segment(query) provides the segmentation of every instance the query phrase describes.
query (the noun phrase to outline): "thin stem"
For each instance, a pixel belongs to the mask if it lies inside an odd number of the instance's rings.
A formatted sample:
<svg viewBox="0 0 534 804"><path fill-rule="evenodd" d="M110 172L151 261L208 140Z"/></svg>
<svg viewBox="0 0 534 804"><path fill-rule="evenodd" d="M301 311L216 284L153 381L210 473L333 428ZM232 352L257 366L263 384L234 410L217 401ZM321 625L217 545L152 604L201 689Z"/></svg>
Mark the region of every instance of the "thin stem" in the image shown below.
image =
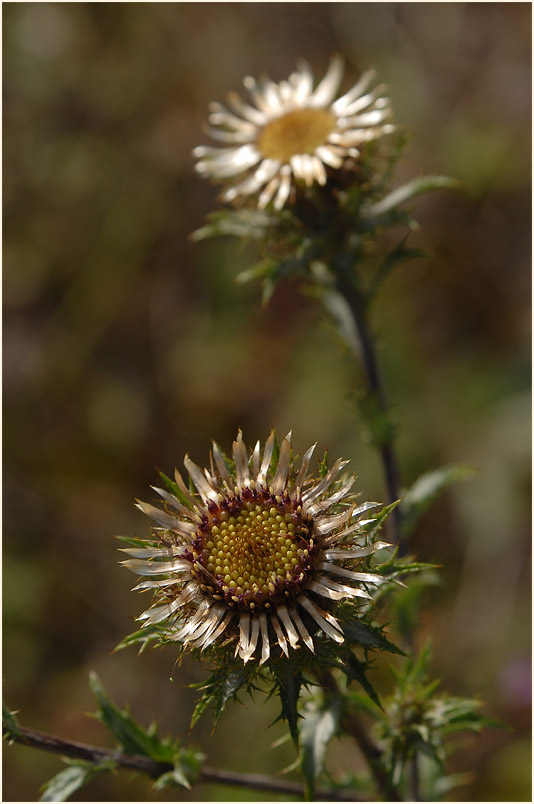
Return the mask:
<svg viewBox="0 0 534 804"><path fill-rule="evenodd" d="M410 778L409 777L411 796L412 800L416 802L421 800L419 794L419 774L418 757L416 752L410 762L409 770Z"/></svg>
<svg viewBox="0 0 534 804"><path fill-rule="evenodd" d="M11 741L31 747L55 753L74 759L80 759L96 764L112 761L121 767L142 773L152 778L156 778L173 769L173 765L155 761L146 756L129 754L60 738L40 731L18 726L15 732L3 727L3 734ZM303 798L304 794L303 788L297 783L273 779L265 775L231 772L203 766L199 773L198 781L203 782L250 788ZM338 801L359 801L354 795L330 790L319 790L316 794L317 800Z"/></svg>
<svg viewBox="0 0 534 804"><path fill-rule="evenodd" d="M339 291L345 299L349 307L358 332L361 348L362 362L368 389L378 408L379 414L388 422L388 405L376 353L375 345L368 327L365 304L362 296L351 280L340 271L337 280ZM391 427L386 423L385 433L378 446L383 468L388 503L391 504L399 499L399 489L400 485L398 464ZM398 505L393 511L389 521L392 525L394 543L399 546L399 551L402 552L401 537L401 512Z"/></svg>
<svg viewBox="0 0 534 804"><path fill-rule="evenodd" d="M346 713L342 717L341 724L345 732L353 737L367 762L378 789L386 801L403 801L399 792L393 784L383 759L383 752L379 745L375 742L359 718L355 713ZM322 670L319 678L320 684L337 698L342 697L342 693L335 678L329 670Z"/></svg>

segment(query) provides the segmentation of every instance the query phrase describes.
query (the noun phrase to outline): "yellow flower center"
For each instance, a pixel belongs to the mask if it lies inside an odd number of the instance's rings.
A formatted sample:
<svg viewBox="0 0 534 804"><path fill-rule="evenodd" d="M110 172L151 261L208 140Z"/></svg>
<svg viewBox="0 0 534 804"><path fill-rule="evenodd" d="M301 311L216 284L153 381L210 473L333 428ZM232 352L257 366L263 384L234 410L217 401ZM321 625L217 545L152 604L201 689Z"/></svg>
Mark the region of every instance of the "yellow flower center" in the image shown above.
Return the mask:
<svg viewBox="0 0 534 804"><path fill-rule="evenodd" d="M242 502L232 510L220 510L213 514L205 534L199 536L195 542L195 574L205 590L219 599L224 599L231 605L253 610L256 606L269 608L269 604L298 593L301 585L311 568L310 560L314 551L311 536L311 524L294 512L292 503L288 501L277 504L271 499L265 502L257 501Z"/></svg>
<svg viewBox="0 0 534 804"><path fill-rule="evenodd" d="M333 113L324 109L304 108L289 112L269 122L260 133L258 141L258 147L263 156L267 158L288 162L292 156L302 154L313 154L318 146L326 144L328 135L336 128L336 118Z"/></svg>

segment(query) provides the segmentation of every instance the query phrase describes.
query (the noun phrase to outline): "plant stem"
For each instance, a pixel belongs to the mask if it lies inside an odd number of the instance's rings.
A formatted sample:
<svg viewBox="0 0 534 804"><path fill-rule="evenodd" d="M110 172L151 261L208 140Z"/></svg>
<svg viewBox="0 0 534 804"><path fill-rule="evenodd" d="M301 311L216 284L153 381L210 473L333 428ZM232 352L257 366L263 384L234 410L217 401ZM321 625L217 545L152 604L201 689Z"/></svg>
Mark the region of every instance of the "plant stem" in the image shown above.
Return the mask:
<svg viewBox="0 0 534 804"><path fill-rule="evenodd" d="M418 757L415 753L410 762L409 770L410 778L410 788L412 800L416 802L421 800L419 794L419 774Z"/></svg>
<svg viewBox="0 0 534 804"><path fill-rule="evenodd" d="M386 801L403 801L398 791L392 783L386 766L383 760L383 751L370 735L363 724L355 713L344 713L341 723L344 730L353 737L366 760L376 783L378 789ZM319 679L320 684L337 698L342 697L342 692L330 670L322 670Z"/></svg>
<svg viewBox="0 0 534 804"><path fill-rule="evenodd" d="M377 446L379 451L383 468L388 505L399 499L399 470L392 432L392 428L389 424L389 415L388 406L377 358L375 346L367 322L365 299L345 273L340 271L337 277L338 290L345 299L348 305L358 332L361 349L361 357L368 391L377 406L379 414L386 423L385 432ZM401 509L397 505L388 521L393 532L393 538L394 544L399 546L399 552L402 552L401 535Z"/></svg>
<svg viewBox="0 0 534 804"><path fill-rule="evenodd" d="M129 754L86 744L67 740L39 731L19 726L15 732L3 726L3 734L8 740L31 747L55 753L74 759L80 759L96 764L112 761L121 767L142 773L155 778L173 769L172 764L158 762L146 756ZM250 788L303 798L304 794L303 788L297 783L273 779L265 775L230 772L204 766L200 771L198 781L203 782ZM338 801L358 801L355 796L336 791L320 790L316 793L317 800Z"/></svg>

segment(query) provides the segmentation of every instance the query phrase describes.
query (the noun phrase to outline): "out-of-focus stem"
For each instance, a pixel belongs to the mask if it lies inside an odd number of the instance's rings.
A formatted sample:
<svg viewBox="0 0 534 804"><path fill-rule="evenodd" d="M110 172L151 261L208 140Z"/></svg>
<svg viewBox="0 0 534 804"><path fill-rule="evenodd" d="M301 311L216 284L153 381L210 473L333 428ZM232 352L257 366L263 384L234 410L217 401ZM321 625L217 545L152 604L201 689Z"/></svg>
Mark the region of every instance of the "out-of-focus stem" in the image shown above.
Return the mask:
<svg viewBox="0 0 534 804"><path fill-rule="evenodd" d="M342 718L342 726L345 732L351 735L354 739L367 762L378 789L385 801L403 801L400 793L392 783L389 772L383 760L383 753L381 748L373 739L359 718L355 713L345 713ZM329 670L323 670L318 678L321 686L337 697L341 697L342 693L335 678Z"/></svg>

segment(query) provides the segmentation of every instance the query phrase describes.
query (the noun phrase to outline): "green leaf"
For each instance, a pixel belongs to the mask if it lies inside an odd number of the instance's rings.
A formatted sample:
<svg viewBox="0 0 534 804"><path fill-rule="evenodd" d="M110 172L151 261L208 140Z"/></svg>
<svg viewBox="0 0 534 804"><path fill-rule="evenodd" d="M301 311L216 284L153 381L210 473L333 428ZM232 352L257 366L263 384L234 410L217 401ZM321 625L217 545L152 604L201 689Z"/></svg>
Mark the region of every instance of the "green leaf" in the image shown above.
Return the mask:
<svg viewBox="0 0 534 804"><path fill-rule="evenodd" d="M368 667L368 663L360 661L354 654L348 653L343 659L343 663L339 665L345 674L349 682L356 679L374 703L382 709L382 705L376 691L367 678L365 672Z"/></svg>
<svg viewBox="0 0 534 804"><path fill-rule="evenodd" d="M151 643L155 641L160 640L166 629L157 625L153 625L141 629L125 637L112 651L115 652L134 645L140 645L139 653L142 653L147 647Z"/></svg>
<svg viewBox="0 0 534 804"><path fill-rule="evenodd" d="M165 762L172 762L177 747L169 740L162 741L158 738L154 724L146 730L135 722L128 710L119 710L111 701L107 695L96 673L91 673L89 679L92 692L99 707L97 717L116 738L122 750L128 753L139 754L148 756L156 761Z"/></svg>
<svg viewBox="0 0 534 804"><path fill-rule="evenodd" d="M382 651L386 651L400 655L406 655L400 648L386 638L382 628L371 625L361 620L356 620L347 623L342 622L343 631L347 640L352 644L356 643L360 645L365 649L376 649Z"/></svg>
<svg viewBox="0 0 534 804"><path fill-rule="evenodd" d="M431 252L425 250L420 248L408 247L405 246L409 233L402 238L398 245L388 253L377 269L373 277L369 288L367 292L367 302L371 301L374 297L379 287L384 280L392 271L396 267L403 262L424 258L428 259L432 256Z"/></svg>
<svg viewBox="0 0 534 804"><path fill-rule="evenodd" d="M298 750L299 745L298 724L299 715L297 708L300 690L302 685L302 677L300 673L294 671L289 662L283 660L274 664L271 668L277 684L277 691L279 695L282 707L280 718L287 721L289 730L295 746Z"/></svg>
<svg viewBox="0 0 534 804"><path fill-rule="evenodd" d="M277 218L263 210L253 209L244 209L240 210L225 210L207 215L207 224L192 233L191 240L197 241L216 236L226 235L256 239L261 239L266 236L267 230L276 224Z"/></svg>
<svg viewBox="0 0 534 804"><path fill-rule="evenodd" d="M319 477L324 478L328 472L328 451L326 448L323 458L319 463L318 469Z"/></svg>
<svg viewBox="0 0 534 804"><path fill-rule="evenodd" d="M385 521L396 507L400 504L400 500L397 500L381 509L377 514L373 514L372 521L369 525L364 527L369 539L371 542L375 541L376 537L379 533Z"/></svg>
<svg viewBox="0 0 534 804"><path fill-rule="evenodd" d="M422 571L413 577L405 587L396 589L394 594L390 594L391 616L395 621L396 631L401 637L406 638L413 632L417 625L420 617L421 599L430 587L439 587L442 582L438 573L432 569ZM384 584L384 594L389 594ZM389 592L393 591L390 586Z"/></svg>
<svg viewBox="0 0 534 804"><path fill-rule="evenodd" d="M236 697L240 689L245 685L248 691L252 684L252 675L256 672L255 664L251 663L247 665L235 666L224 665L216 669L208 680L200 685L191 685L201 688L202 694L195 708L191 720L191 728L193 728L207 707L212 705L214 709L214 723L217 724L229 700Z"/></svg>
<svg viewBox="0 0 534 804"><path fill-rule="evenodd" d="M134 547L146 548L148 546L152 546L158 544L156 540L144 539L135 538L121 535L116 535L115 538L120 541Z"/></svg>
<svg viewBox="0 0 534 804"><path fill-rule="evenodd" d="M106 762L99 765L92 765L88 763L75 762L52 778L43 788L43 793L40 800L44 802L60 802L68 800L71 795L101 773L111 770L117 765L112 762Z"/></svg>
<svg viewBox="0 0 534 804"><path fill-rule="evenodd" d="M163 790L166 786L175 785L188 789L191 789L191 785L181 769L180 768L176 768L171 771L167 772L158 778L154 783L154 788L159 791Z"/></svg>
<svg viewBox="0 0 534 804"><path fill-rule="evenodd" d="M449 177L437 175L430 175L414 179L391 192L379 201L365 208L363 217L367 220L380 217L390 212L395 209L400 205L413 198L430 190L443 189L458 189L460 185L458 181Z"/></svg>
<svg viewBox="0 0 534 804"><path fill-rule="evenodd" d="M366 391L362 391L357 394L358 411L361 422L365 429L365 437L369 439L374 446L378 449L389 443L394 438L395 430L395 426L391 413L384 409L383 403L379 396L376 392Z"/></svg>
<svg viewBox="0 0 534 804"><path fill-rule="evenodd" d="M191 502L189 498L183 493L178 484L161 471L158 471L159 475L171 493L187 508L191 508Z"/></svg>
<svg viewBox="0 0 534 804"><path fill-rule="evenodd" d="M402 530L403 536L410 535L420 518L440 494L444 490L453 483L469 479L474 475L476 470L472 467L467 465L458 464L443 467L439 469L420 476L403 498L403 513Z"/></svg>
<svg viewBox="0 0 534 804"><path fill-rule="evenodd" d="M237 275L235 281L239 284L244 284L256 280L265 280L274 270L277 264L275 260L269 258L260 262L241 272Z"/></svg>
<svg viewBox="0 0 534 804"><path fill-rule="evenodd" d="M342 294L332 288L322 288L319 295L324 306L337 328L338 334L342 341L349 350L358 356L360 355L360 343L354 319L348 303Z"/></svg>
<svg viewBox="0 0 534 804"><path fill-rule="evenodd" d="M388 579L392 579L412 574L420 573L429 570L439 569L441 565L423 562L417 562L400 560L396 562L392 561L375 566L373 570L378 572Z"/></svg>
<svg viewBox="0 0 534 804"><path fill-rule="evenodd" d="M3 701L2 710L3 735L9 740L9 738L15 737L20 734L20 729L14 712L8 709L7 705Z"/></svg>
<svg viewBox="0 0 534 804"><path fill-rule="evenodd" d="M341 708L341 699L331 699L318 706L312 701L305 710L300 725L300 739L302 751L301 766L304 777L307 800L314 801L314 789L315 781L323 771L326 753L330 740L338 733Z"/></svg>

